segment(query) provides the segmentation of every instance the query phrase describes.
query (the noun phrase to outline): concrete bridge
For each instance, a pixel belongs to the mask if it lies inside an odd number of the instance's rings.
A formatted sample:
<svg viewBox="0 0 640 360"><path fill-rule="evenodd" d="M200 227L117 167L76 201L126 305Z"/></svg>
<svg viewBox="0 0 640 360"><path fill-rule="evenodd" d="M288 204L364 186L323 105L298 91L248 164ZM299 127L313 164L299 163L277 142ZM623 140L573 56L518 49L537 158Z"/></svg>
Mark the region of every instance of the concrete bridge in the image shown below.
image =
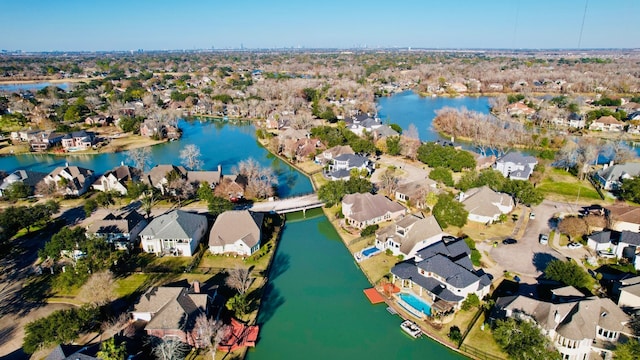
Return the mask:
<svg viewBox="0 0 640 360"><path fill-rule="evenodd" d="M280 214L302 211L305 213L307 209L319 208L323 206L324 202L318 198L316 193L311 194L271 201L254 203L250 210L258 212L274 212Z"/></svg>

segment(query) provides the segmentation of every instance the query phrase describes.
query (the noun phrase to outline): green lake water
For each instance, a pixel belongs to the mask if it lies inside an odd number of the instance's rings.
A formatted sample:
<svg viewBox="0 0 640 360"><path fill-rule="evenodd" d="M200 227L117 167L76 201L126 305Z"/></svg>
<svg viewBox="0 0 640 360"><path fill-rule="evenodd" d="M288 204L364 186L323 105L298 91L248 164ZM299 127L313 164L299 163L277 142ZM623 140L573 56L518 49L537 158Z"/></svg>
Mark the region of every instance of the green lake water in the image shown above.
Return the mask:
<svg viewBox="0 0 640 360"><path fill-rule="evenodd" d="M270 275L270 280L258 320L261 327L259 341L256 348L249 351L248 360L301 358L308 359L411 359L420 358L443 359L465 359L445 347L427 338L414 339L402 332L399 326L402 320L396 315L388 314L385 304L371 305L362 290L371 287L327 218L321 214L311 218L308 211L306 220L288 220L279 245Z"/></svg>

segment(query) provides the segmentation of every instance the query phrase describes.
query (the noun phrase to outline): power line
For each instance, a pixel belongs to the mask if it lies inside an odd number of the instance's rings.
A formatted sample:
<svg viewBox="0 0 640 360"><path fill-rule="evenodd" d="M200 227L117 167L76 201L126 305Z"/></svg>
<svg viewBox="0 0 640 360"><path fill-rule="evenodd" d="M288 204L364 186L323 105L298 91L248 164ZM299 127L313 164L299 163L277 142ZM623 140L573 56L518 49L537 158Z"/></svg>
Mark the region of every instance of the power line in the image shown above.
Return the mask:
<svg viewBox="0 0 640 360"><path fill-rule="evenodd" d="M588 0L585 0L585 6L583 15L582 22L579 35L579 39L577 48L580 49L581 47L581 43L583 32L585 22L588 6Z"/></svg>

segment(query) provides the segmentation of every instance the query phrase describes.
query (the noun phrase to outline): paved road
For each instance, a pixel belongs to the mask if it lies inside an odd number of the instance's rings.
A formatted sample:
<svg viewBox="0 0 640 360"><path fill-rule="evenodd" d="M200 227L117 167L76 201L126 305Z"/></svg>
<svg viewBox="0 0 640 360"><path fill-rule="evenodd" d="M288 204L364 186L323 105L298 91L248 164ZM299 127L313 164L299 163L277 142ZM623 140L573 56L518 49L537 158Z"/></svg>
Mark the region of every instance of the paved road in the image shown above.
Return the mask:
<svg viewBox="0 0 640 360"><path fill-rule="evenodd" d="M573 212L574 208L571 204L549 201L545 201L541 204L532 208L536 218L532 219L528 218L528 212L525 212L525 229L523 235L516 238L519 243L510 245L503 245L500 239L491 239L478 247L483 251L487 251L495 264L494 269L488 270L495 276L504 270L531 278L538 278L546 266L553 259L564 259L571 257L579 261L589 253L586 249L569 249L551 241L549 245L540 245L539 240L540 234L547 234L556 227L551 219L560 214ZM498 245L493 248L493 241L498 241Z"/></svg>

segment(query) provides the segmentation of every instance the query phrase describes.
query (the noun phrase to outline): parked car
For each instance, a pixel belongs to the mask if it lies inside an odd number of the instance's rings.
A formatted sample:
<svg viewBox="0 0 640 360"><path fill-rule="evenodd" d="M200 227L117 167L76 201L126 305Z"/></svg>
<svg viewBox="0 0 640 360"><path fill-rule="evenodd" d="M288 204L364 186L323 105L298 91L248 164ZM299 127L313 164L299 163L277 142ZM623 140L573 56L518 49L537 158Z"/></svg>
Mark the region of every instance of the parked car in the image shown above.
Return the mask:
<svg viewBox="0 0 640 360"><path fill-rule="evenodd" d="M507 238L502 241L503 245L507 245L516 244L517 242L517 240L512 238Z"/></svg>
<svg viewBox="0 0 640 360"><path fill-rule="evenodd" d="M530 219L535 219L535 213L531 212L529 216Z"/></svg>
<svg viewBox="0 0 640 360"><path fill-rule="evenodd" d="M608 258L614 258L616 254L610 251L599 250L598 252L597 250L597 254L599 257Z"/></svg>
<svg viewBox="0 0 640 360"><path fill-rule="evenodd" d="M539 243L543 245L547 245L548 243L548 239L549 239L547 234L540 234L539 239Z"/></svg>
<svg viewBox="0 0 640 360"><path fill-rule="evenodd" d="M576 249L581 248L584 246L580 243L572 242L567 245L567 247L570 249Z"/></svg>

